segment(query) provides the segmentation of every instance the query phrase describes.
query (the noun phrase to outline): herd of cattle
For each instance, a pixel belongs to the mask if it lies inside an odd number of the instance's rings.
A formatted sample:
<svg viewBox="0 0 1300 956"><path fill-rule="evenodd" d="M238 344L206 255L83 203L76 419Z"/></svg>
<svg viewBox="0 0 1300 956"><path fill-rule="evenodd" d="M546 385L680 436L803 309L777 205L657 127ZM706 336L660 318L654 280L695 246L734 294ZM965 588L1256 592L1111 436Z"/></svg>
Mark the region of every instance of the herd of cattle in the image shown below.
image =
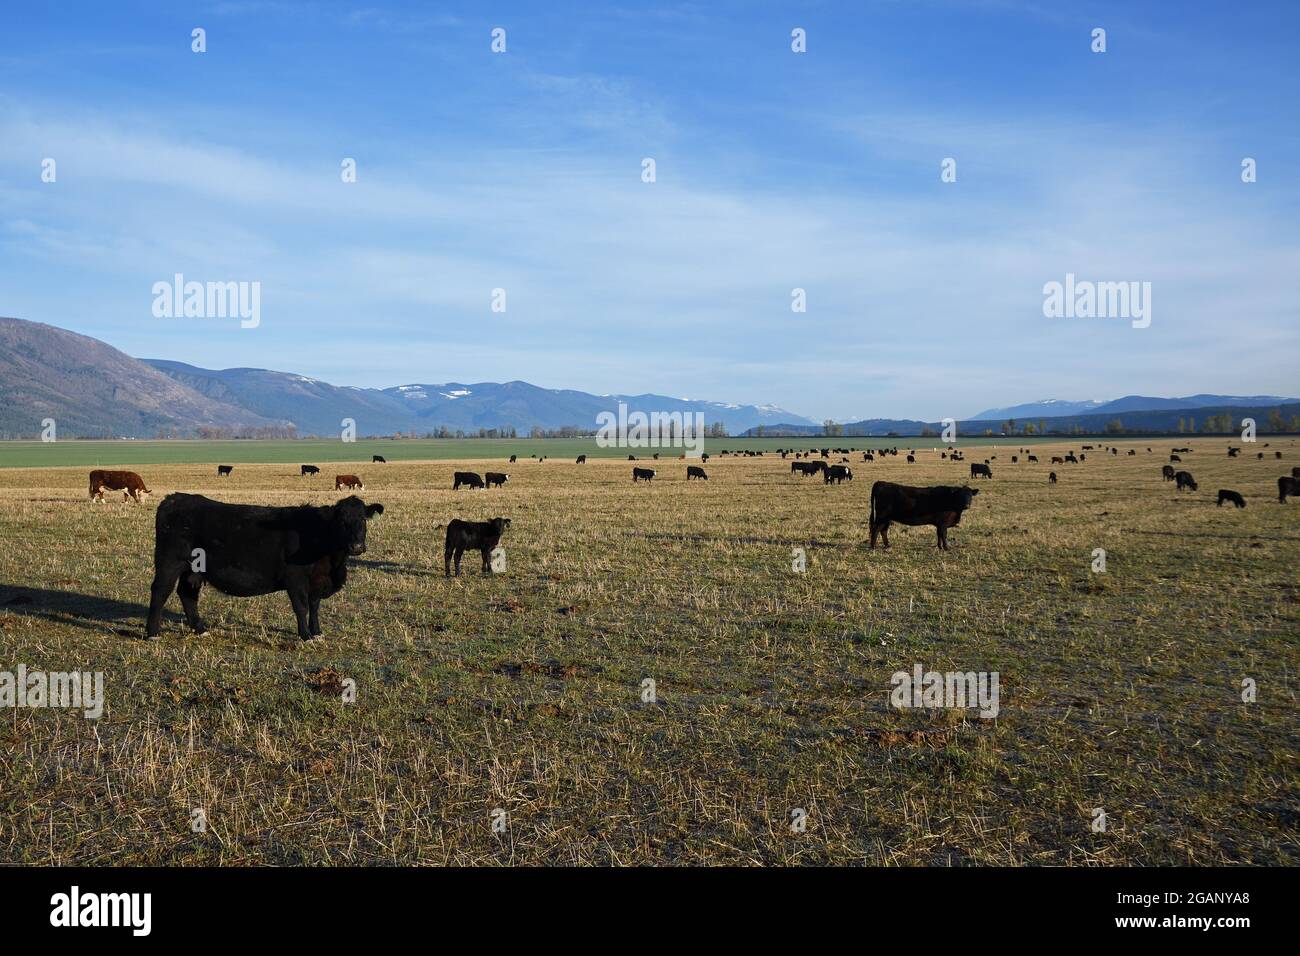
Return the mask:
<svg viewBox="0 0 1300 956"><path fill-rule="evenodd" d="M287 591L297 622L298 635L304 640L320 635L319 603L345 586L348 558L366 552L366 522L385 510L381 504L367 504L354 495L327 506L274 507L223 503L196 494L174 493L164 498L156 515L154 573L145 635L153 639L159 635L163 608L174 588L191 629L200 634L206 629L198 612L198 598L204 582L231 596L250 596ZM890 524L936 527L938 549L948 550L947 530L958 525L979 491L967 486L912 486L881 480L871 486L868 545L874 549L878 538L888 549ZM460 575L462 554L467 550L481 552L484 573L491 572L491 556L511 522L500 516L488 522L449 521L444 546L444 573ZM821 475L827 485L854 480L847 456L857 448L777 450L783 460L793 454L790 473L802 477ZM123 491L124 498L138 502L151 491L136 472L97 469L90 472L90 499L103 503L105 490ZM454 472L452 489L504 487L510 476L505 472ZM1191 472L1162 465L1162 479L1174 482L1178 492L1199 490ZM1279 502L1300 494L1300 466L1277 480ZM1219 489L1217 504L1245 508L1245 498L1234 489ZM357 474L336 475L335 490L365 489ZM970 465L970 477L992 480L992 458ZM1083 453L1051 457L1052 464L1082 463L1095 446L1083 445ZM633 483L655 479L657 470L636 465L632 469ZM897 447L862 451L863 462L898 454ZM686 480L709 479L701 465L687 465ZM1038 462L1022 447L1010 462ZM309 478L321 472L316 465L301 465L300 476ZM1169 459L1177 464L1192 448L1174 448ZM956 450L941 453L945 460L964 461L962 453ZM219 465L217 477L230 478L235 466ZM765 453L745 450L737 456L760 457ZM839 464L827 461L832 454L842 455ZM1239 449L1229 448L1229 457L1238 457ZM1048 480L1056 484L1057 474L1052 470ZM1117 448L1105 447L1100 450L1118 454ZM905 458L914 463L914 449Z"/></svg>

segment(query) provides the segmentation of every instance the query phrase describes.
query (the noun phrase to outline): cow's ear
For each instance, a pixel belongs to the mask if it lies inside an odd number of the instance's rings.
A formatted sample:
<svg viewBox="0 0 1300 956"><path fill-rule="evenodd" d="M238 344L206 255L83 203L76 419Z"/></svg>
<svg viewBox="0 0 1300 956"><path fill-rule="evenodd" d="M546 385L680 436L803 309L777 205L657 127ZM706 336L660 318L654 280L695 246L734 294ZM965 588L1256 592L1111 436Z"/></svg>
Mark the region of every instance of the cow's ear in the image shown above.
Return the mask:
<svg viewBox="0 0 1300 956"><path fill-rule="evenodd" d="M979 489L975 488L971 488L973 489L969 489L971 494L975 495L979 494Z"/></svg>
<svg viewBox="0 0 1300 956"><path fill-rule="evenodd" d="M367 505L365 511L367 519L384 512L384 506L381 504L370 504L372 505Z"/></svg>

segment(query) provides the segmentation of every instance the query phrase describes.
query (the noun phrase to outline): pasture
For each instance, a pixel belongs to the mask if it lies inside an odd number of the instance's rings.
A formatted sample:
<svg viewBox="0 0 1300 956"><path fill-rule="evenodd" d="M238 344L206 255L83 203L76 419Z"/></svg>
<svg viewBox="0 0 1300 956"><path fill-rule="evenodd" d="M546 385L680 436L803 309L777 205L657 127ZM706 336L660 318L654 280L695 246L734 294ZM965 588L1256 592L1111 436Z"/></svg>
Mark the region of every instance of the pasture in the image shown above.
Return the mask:
<svg viewBox="0 0 1300 956"><path fill-rule="evenodd" d="M767 446L898 445L901 455L867 464L852 454L853 482L794 477L780 457L710 459L707 482L685 482L686 462L661 459L655 482L632 484L630 462L601 458L577 467L578 444L545 462L503 460L541 443L501 441L490 458L403 460L397 442L360 442L340 460L293 443L287 462L317 462L322 475L304 480L290 464L249 461L236 444L184 453L237 466L228 480L211 465L160 459L141 443L106 443L116 457L0 470L0 669L103 671L107 708L99 721L65 709L0 710L0 862L71 864L1291 864L1297 863L1300 499L1278 505L1275 479L1300 463L1300 441L1269 436L1229 460L1226 439L1120 440L1118 457L1091 451L1083 464L1049 465L1049 456L1107 440L1034 443L1040 464L1010 464L1018 441L964 442L966 462L940 461L932 439L766 439ZM159 642L143 641L157 503L171 490L259 504L333 503L335 472L363 477L365 501L384 504L343 593L323 602L324 639L300 643L285 594L239 600L203 590L207 635L189 634L173 596ZM912 484L974 484L981 491L941 554L932 527L893 527L890 551L866 549L870 483L880 478ZM890 675L919 665L938 671L998 671L1001 699L996 720L957 709L894 709ZM471 554L460 579L443 578L441 545L448 520L510 517L503 573L483 576ZM88 502L85 464L134 467L155 494L146 504ZM1159 475L1173 445L1195 448L1182 456L1200 491L1179 493ZM451 491L452 471L509 471L505 488ZM1248 508L1214 507L1219 487L1241 491ZM994 455L992 480L969 480L969 465ZM1095 548L1106 550L1106 572L1092 572ZM793 571L793 549L805 549L806 572ZM1243 703L1242 680L1255 681L1257 699ZM1094 832L1094 808L1105 810L1106 831ZM744 445L718 438L706 450Z"/></svg>

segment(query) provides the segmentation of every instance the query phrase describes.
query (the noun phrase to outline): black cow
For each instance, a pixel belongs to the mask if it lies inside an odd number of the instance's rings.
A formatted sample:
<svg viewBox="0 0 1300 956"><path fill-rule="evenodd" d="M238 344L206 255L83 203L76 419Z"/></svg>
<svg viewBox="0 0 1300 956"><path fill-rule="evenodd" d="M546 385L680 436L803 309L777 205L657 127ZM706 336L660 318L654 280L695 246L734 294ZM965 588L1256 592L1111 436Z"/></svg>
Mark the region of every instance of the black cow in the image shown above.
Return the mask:
<svg viewBox="0 0 1300 956"><path fill-rule="evenodd" d="M708 477L703 468L698 466L690 465L687 469L687 481L691 480L693 478L699 478L707 481Z"/></svg>
<svg viewBox="0 0 1300 956"><path fill-rule="evenodd" d="M344 588L348 556L366 552L366 521L384 510L381 504L368 505L354 495L327 506L272 507L221 503L199 495L175 493L165 497L156 514L154 569L146 637L158 637L163 609L173 587L180 598L189 627L200 634L207 630L198 612L198 596L205 581L224 594L245 597L287 591L296 617L298 634L303 641L320 635L319 602Z"/></svg>
<svg viewBox="0 0 1300 956"><path fill-rule="evenodd" d="M873 454L864 452L863 455L863 462L874 462L875 458Z"/></svg>
<svg viewBox="0 0 1300 956"><path fill-rule="evenodd" d="M1228 447L1227 452L1228 457L1237 457L1239 453L1240 449L1233 447Z"/></svg>
<svg viewBox="0 0 1300 956"><path fill-rule="evenodd" d="M701 463L707 463L710 456L706 453L701 453Z"/></svg>
<svg viewBox="0 0 1300 956"><path fill-rule="evenodd" d="M301 465L301 472L300 476L309 476L318 474L320 471L319 467L311 465Z"/></svg>
<svg viewBox="0 0 1300 956"><path fill-rule="evenodd" d="M915 463L915 458L913 454L908 454L906 457L906 461L909 463Z"/></svg>
<svg viewBox="0 0 1300 956"><path fill-rule="evenodd" d="M218 477L227 477L233 472L233 466L223 465L218 465L217 471Z"/></svg>
<svg viewBox="0 0 1300 956"><path fill-rule="evenodd" d="M459 577L463 553L467 550L477 550L481 552L483 573L491 573L491 553L496 549L503 534L509 527L511 522L509 518L498 517L489 522L471 522L453 518L447 526L444 556L445 576L452 577L451 566L454 557L455 573Z"/></svg>
<svg viewBox="0 0 1300 956"><path fill-rule="evenodd" d="M1181 463L1181 457L1176 454L1170 454L1170 462L1174 462Z"/></svg>
<svg viewBox="0 0 1300 956"><path fill-rule="evenodd" d="M1018 462L1018 456L1014 454L1011 458L1013 464Z"/></svg>
<svg viewBox="0 0 1300 956"><path fill-rule="evenodd" d="M386 463L386 457L379 455L372 455L372 463Z"/></svg>
<svg viewBox="0 0 1300 956"><path fill-rule="evenodd" d="M841 483L845 480L852 481L853 477L851 469L848 466L837 464L825 469L824 476L824 483Z"/></svg>
<svg viewBox="0 0 1300 956"><path fill-rule="evenodd" d="M1221 488L1218 492L1217 506L1221 506L1226 501L1233 503L1238 508L1242 508L1246 507L1246 503L1241 494L1235 491Z"/></svg>
<svg viewBox="0 0 1300 956"><path fill-rule="evenodd" d="M584 454L580 454L576 460L576 464L585 464L587 460L587 456Z"/></svg>
<svg viewBox="0 0 1300 956"><path fill-rule="evenodd" d="M1300 479L1300 466L1292 467L1291 477L1295 478Z"/></svg>
<svg viewBox="0 0 1300 956"><path fill-rule="evenodd" d="M632 471L632 478L634 483L640 480L651 481L655 476L657 472L653 469L638 467L634 467Z"/></svg>
<svg viewBox="0 0 1300 956"><path fill-rule="evenodd" d="M810 475L815 475L823 471L827 467L827 463L823 461L805 462L796 461L791 463L791 472L806 477Z"/></svg>
<svg viewBox="0 0 1300 956"><path fill-rule="evenodd" d="M1038 460L1037 456L1033 455L1027 455L1027 461L1036 463Z"/></svg>
<svg viewBox="0 0 1300 956"><path fill-rule="evenodd" d="M985 464L972 463L970 466L970 477L972 478L981 475L989 479L993 478L989 465Z"/></svg>
<svg viewBox="0 0 1300 956"><path fill-rule="evenodd" d="M509 458L509 463L516 463L517 459L517 455L512 454Z"/></svg>
<svg viewBox="0 0 1300 956"><path fill-rule="evenodd" d="M487 487L501 487L508 481L509 475L505 473L486 472L484 476Z"/></svg>
<svg viewBox="0 0 1300 956"><path fill-rule="evenodd" d="M1049 483L1057 483L1057 476L1054 471L1049 473Z"/></svg>
<svg viewBox="0 0 1300 956"><path fill-rule="evenodd" d="M972 505L973 496L979 493L977 489L964 486L911 487L878 480L872 487L869 525L871 549L875 547L877 533L881 536L885 547L889 548L888 529L893 521L912 526L929 524L936 527L938 548L948 550L947 529L959 524L962 512Z"/></svg>
<svg viewBox="0 0 1300 956"><path fill-rule="evenodd" d="M1300 478L1283 476L1278 478L1278 491L1279 503L1285 504L1287 496L1300 496Z"/></svg>
<svg viewBox="0 0 1300 956"><path fill-rule="evenodd" d="M464 484L472 488L483 488L484 484L483 479L476 473L456 471L454 474L453 490L458 490L461 485Z"/></svg>
<svg viewBox="0 0 1300 956"><path fill-rule="evenodd" d="M1162 468L1162 477L1164 481L1170 481L1174 480L1175 470L1171 465L1164 465Z"/></svg>
<svg viewBox="0 0 1300 956"><path fill-rule="evenodd" d="M1136 454L1136 450L1134 449L1129 449L1127 453L1128 456L1135 456Z"/></svg>
<svg viewBox="0 0 1300 956"><path fill-rule="evenodd" d="M1181 491L1185 488L1189 488L1193 491L1198 491L1198 486L1190 472L1184 471L1177 471L1174 476L1177 491Z"/></svg>

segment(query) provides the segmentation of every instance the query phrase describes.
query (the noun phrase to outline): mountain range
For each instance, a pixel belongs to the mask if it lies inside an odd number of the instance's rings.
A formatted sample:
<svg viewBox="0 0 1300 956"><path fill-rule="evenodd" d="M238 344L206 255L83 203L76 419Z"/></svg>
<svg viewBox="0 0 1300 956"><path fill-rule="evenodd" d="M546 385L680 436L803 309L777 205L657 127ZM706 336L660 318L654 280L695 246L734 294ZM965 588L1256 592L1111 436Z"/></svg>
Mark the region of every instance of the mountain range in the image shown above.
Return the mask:
<svg viewBox="0 0 1300 956"><path fill-rule="evenodd" d="M658 395L596 395L574 390L542 388L522 381L399 385L382 389L341 386L291 372L246 368L211 370L175 361L132 358L102 341L45 324L0 317L0 437L32 437L40 433L44 418L55 419L60 435L145 437L230 434L259 436L337 434L345 417L355 420L358 435L427 434L441 428L475 434L481 429L511 429L526 436L531 428L595 430L599 412L617 412L620 401L633 410L702 413L707 426L720 422L732 433L763 424L813 425L812 420L778 407L682 399Z"/></svg>
<svg viewBox="0 0 1300 956"><path fill-rule="evenodd" d="M1098 400L1076 401L1050 399L1002 408L987 409L971 416L971 420L986 420L1032 419L1121 412L1233 407L1238 406L1263 407L1298 402L1300 399L1275 396L1238 396L1207 394L1201 394L1180 398L1163 398L1132 395L1109 401Z"/></svg>
<svg viewBox="0 0 1300 956"><path fill-rule="evenodd" d="M706 425L722 422L729 434L822 435L822 424L778 407L680 399L659 395L597 395L575 390L542 388L525 382L413 383L379 389L336 385L293 372L248 368L212 370L170 360L133 358L97 339L40 323L0 317L0 438L36 437L45 419L54 419L61 437L305 436L338 434L345 418L355 420L357 435L428 434L444 429L474 435L481 429L513 430L524 436L533 428L595 430L600 412L616 412L620 402L632 410L704 414ZM1018 424L1048 422L1049 432L1103 431L1118 419L1129 430L1174 431L1185 417L1202 422L1211 415L1253 416L1263 426L1275 412L1287 420L1300 412L1300 398L1200 394L1181 398L1130 396L1110 401L1044 401L987 410L959 423L959 434L1000 433L1010 418ZM941 431L942 423L878 418L842 424L845 435L912 435Z"/></svg>

